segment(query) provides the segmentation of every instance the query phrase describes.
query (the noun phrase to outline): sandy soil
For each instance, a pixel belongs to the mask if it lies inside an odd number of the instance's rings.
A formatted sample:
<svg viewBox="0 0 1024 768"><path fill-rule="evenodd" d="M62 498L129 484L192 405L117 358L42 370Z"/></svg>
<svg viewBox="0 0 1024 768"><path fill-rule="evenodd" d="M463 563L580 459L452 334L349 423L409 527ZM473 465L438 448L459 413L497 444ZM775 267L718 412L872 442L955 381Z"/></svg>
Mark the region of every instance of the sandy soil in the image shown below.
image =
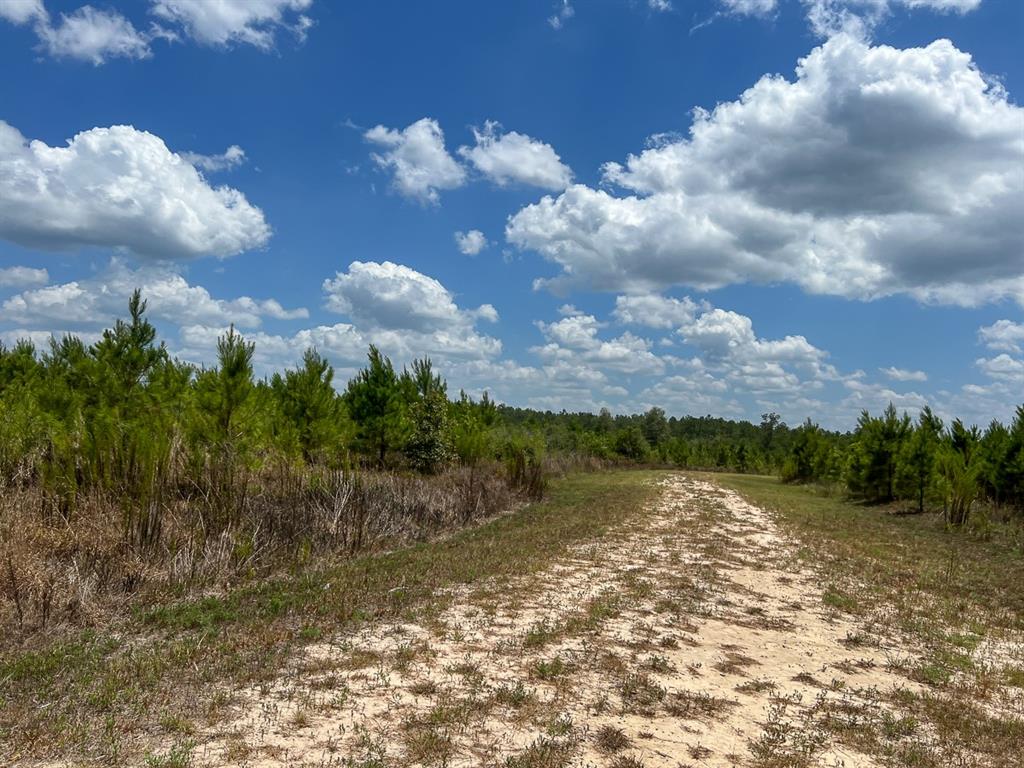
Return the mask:
<svg viewBox="0 0 1024 768"><path fill-rule="evenodd" d="M765 512L744 502L737 494L700 481L677 475L664 480L658 501L632 524L573 551L550 569L503 584L487 584L441 597L447 608L430 621L368 626L356 633L312 646L271 686L233 693L238 715L205 733L195 754L198 765L321 766L443 765L454 766L744 766L791 758L798 764L852 768L874 767L872 759L849 746L864 723L899 723L889 704L896 690L916 687L898 672L915 654L891 638L879 637L827 605L814 573L794 567L793 548Z"/></svg>

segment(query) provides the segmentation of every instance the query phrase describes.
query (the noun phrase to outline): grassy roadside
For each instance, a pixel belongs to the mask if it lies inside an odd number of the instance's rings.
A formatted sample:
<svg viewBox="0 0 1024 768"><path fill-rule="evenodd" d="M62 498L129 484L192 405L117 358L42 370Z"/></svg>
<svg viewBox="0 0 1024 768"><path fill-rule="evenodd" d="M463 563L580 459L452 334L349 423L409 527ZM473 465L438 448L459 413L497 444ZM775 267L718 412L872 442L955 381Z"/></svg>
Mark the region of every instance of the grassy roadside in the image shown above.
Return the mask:
<svg viewBox="0 0 1024 768"><path fill-rule="evenodd" d="M652 472L619 471L573 475L553 482L547 500L450 537L385 554L370 555L245 586L227 594L149 607L124 618L117 626L51 640L34 649L0 655L0 761L5 764L43 758L72 758L78 763L126 764L155 742L178 741L229 711L231 687L272 679L298 646L377 617L420 616L440 609L435 594L457 585L514 576L546 566L569 546L595 537L638 512L655 491Z"/></svg>
<svg viewBox="0 0 1024 768"><path fill-rule="evenodd" d="M1020 527L1000 526L972 532L946 530L940 515L899 516L884 508L860 505L807 487L782 485L776 478L715 474L709 479L739 492L752 503L774 511L780 523L803 544L799 557L821 573L825 602L834 609L858 616L866 630L861 642L873 642L872 635L896 634L911 639L921 658L903 672L925 686L923 693L899 702L921 720L933 723L939 743L970 744L973 751L1001 766L1008 755L1024 755L1024 536Z"/></svg>

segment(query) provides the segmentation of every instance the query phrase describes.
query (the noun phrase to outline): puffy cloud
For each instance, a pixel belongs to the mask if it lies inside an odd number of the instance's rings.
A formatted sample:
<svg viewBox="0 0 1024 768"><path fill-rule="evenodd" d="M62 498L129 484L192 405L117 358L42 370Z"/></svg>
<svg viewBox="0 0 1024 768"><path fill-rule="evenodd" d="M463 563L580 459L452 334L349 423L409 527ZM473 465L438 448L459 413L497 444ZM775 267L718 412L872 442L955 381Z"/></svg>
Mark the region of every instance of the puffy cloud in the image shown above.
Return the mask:
<svg viewBox="0 0 1024 768"><path fill-rule="evenodd" d="M141 291L153 318L178 325L203 324L233 324L245 328L257 328L264 317L289 320L309 317L305 308L288 310L275 300L256 300L246 296L230 300L215 299L204 287L190 284L181 274L166 266L149 265L134 269L114 259L105 271L94 277L24 291L4 301L0 308L0 320L45 328L74 325L105 327L124 314L129 296L137 288Z"/></svg>
<svg viewBox="0 0 1024 768"><path fill-rule="evenodd" d="M87 4L68 14L61 14L60 23L52 26L47 22L39 22L36 28L42 47L52 56L80 59L96 65L102 64L109 58L145 59L151 55L149 44L152 36L138 31L131 22L117 11L99 10Z"/></svg>
<svg viewBox="0 0 1024 768"><path fill-rule="evenodd" d="M664 329L675 328L691 322L701 306L688 297L678 299L652 294L626 295L617 297L613 317L621 323Z"/></svg>
<svg viewBox="0 0 1024 768"><path fill-rule="evenodd" d="M17 266L5 268L0 268L0 287L8 287L19 288L37 285L44 285L50 280L46 269Z"/></svg>
<svg viewBox="0 0 1024 768"><path fill-rule="evenodd" d="M544 345L532 347L530 351L550 364L557 363L583 365L629 373L646 374L659 374L664 371L665 363L661 358L651 352L651 342L628 332L614 338L605 340L598 337L598 331L602 326L593 315L574 314L552 323L538 322L538 326L548 342Z"/></svg>
<svg viewBox="0 0 1024 768"><path fill-rule="evenodd" d="M968 383L955 392L942 392L938 409L946 420L956 417L962 418L965 422L986 425L991 419L995 418L1007 423L1013 420L1016 408L1021 404L1021 393L1024 386L1024 360L1004 353L992 358L980 358L975 361L975 367L989 379L984 383ZM993 338L987 345L994 348L1006 348L1016 352L1020 350L1011 328L1011 334L1007 339Z"/></svg>
<svg viewBox="0 0 1024 768"><path fill-rule="evenodd" d="M151 55L149 44L156 37L166 37L167 33L157 28L145 33L140 31L123 15L113 10L97 9L90 5L84 5L69 13L61 13L59 23L53 24L42 0L0 0L0 18L19 25L32 22L40 49L57 58L72 58L87 61L95 65L103 64L108 58L117 57L143 59Z"/></svg>
<svg viewBox="0 0 1024 768"><path fill-rule="evenodd" d="M434 330L446 328L456 329L470 326L478 319L497 320L497 313L491 305L486 304L475 310L463 310L456 305L453 295L437 280L405 266L386 261L382 263L356 261L349 265L349 270L323 282L323 289L327 297L326 306L333 311L345 314L367 327L394 330Z"/></svg>
<svg viewBox="0 0 1024 768"><path fill-rule="evenodd" d="M994 379L1007 382L1024 383L1024 360L1015 359L1006 353L1002 353L994 358L981 358L976 361L977 367L988 376Z"/></svg>
<svg viewBox="0 0 1024 768"><path fill-rule="evenodd" d="M287 28L302 38L312 22L303 12L310 8L313 0L218 0L214 2L199 0L151 0L153 13L161 20L182 26L189 37L200 43L213 46L225 46L238 43L252 45L265 51L273 48L277 30Z"/></svg>
<svg viewBox="0 0 1024 768"><path fill-rule="evenodd" d="M680 364L702 374L699 378L706 390L709 381L720 381L736 396L770 397L772 404L781 408L824 387L826 383L839 381L844 378L832 365L825 362L828 354L810 343L804 336L792 335L779 339L760 339L755 333L750 317L735 312L716 308L704 312L677 331L688 345L698 350L700 356Z"/></svg>
<svg viewBox="0 0 1024 768"><path fill-rule="evenodd" d="M466 181L465 169L447 152L444 143L444 134L436 120L423 118L400 130L390 129L379 124L365 133L364 137L372 143L384 148L382 152L373 154L374 161L382 168L392 172L394 188L402 195L427 203L436 204L439 200L438 191L461 187Z"/></svg>
<svg viewBox="0 0 1024 768"><path fill-rule="evenodd" d="M879 371L894 381L907 382L911 381L920 382L927 381L928 377L924 371L910 370L902 369L894 367L879 368Z"/></svg>
<svg viewBox="0 0 1024 768"><path fill-rule="evenodd" d="M758 343L753 331L752 321L748 316L717 308L703 314L693 322L679 329L687 343L698 347L702 352L715 358L722 358L738 352L744 353Z"/></svg>
<svg viewBox="0 0 1024 768"><path fill-rule="evenodd" d="M170 344L173 351L191 362L209 363L216 359L216 340L233 324L257 344L256 358L261 375L294 363L308 346L316 346L341 368L350 369L363 363L368 345L376 344L400 365L425 355L446 366L499 357L503 348L500 340L478 332L477 323L497 321L497 312L488 303L476 309L459 309L450 293L439 282L401 265L354 262L347 272L323 283L328 308L348 314L350 322L304 328L289 335L261 331L266 319L293 320L309 318L306 308L287 309L274 299L257 300L246 296L230 299L215 298L205 287L192 284L170 266L149 264L134 268L116 259L102 272L92 277L21 291L0 304L0 338L45 338L57 328L69 328L88 339L124 315L130 293L138 287L147 303L149 316L165 330L177 331L179 342Z"/></svg>
<svg viewBox="0 0 1024 768"><path fill-rule="evenodd" d="M785 406L788 413L796 413L798 400L810 402L808 395L844 379L826 360L829 355L800 336L769 339L757 338L750 318L737 313L659 296L622 297L612 315L614 319L649 326L676 327L685 344L699 354L690 358L656 354L650 341L631 333L604 337L605 324L592 315L583 313L568 305L560 308L561 320L537 323L546 343L529 348L542 362L545 371L552 366L591 371L589 378L579 371L577 386L587 384L591 400L610 398L622 409L643 409L657 403L676 412L736 415L749 412L752 399L765 399L777 410ZM597 373L605 378L597 385L588 383Z"/></svg>
<svg viewBox="0 0 1024 768"><path fill-rule="evenodd" d="M506 228L506 239L522 248L534 249L563 267L562 277L535 281L535 287L593 287L601 290L654 291L676 284L685 284L704 289L752 278L765 281L781 277L779 268L767 258L748 249L738 254L736 239L725 227L699 211L688 211L682 195L659 195L646 198L616 196L581 185L574 185L557 198L547 197L512 216ZM722 201L720 216L729 217L741 214ZM779 232L775 239L784 239L787 233Z"/></svg>
<svg viewBox="0 0 1024 768"><path fill-rule="evenodd" d="M522 364L513 360L473 360L454 363L444 369L451 386L458 386L476 397L485 391L498 401L542 409L597 412L601 407L612 407L628 393L625 389L612 383L606 374L588 365L573 362L557 361L536 366Z"/></svg>
<svg viewBox="0 0 1024 768"><path fill-rule="evenodd" d="M537 251L563 268L563 275L538 285L584 285L606 290L649 291L681 284L705 289L746 281L793 281L809 291L867 299L904 292L926 301L972 305L1009 296L1024 304L1024 230L1018 213L1024 205L1024 144L1019 137L1024 110L1010 102L1005 91L982 74L967 55L945 40L906 50L870 45L845 33L832 38L799 62L795 81L767 75L735 101L721 104L712 112L697 111L688 139L662 139L642 153L605 167L605 179L631 192L623 196L576 184L557 197L548 196L511 217L505 233L512 244Z"/></svg>
<svg viewBox="0 0 1024 768"><path fill-rule="evenodd" d="M330 359L333 365L343 371L353 371L364 364L369 345L374 344L400 368L416 358L430 356L448 376L469 361L485 362L501 353L501 343L495 339L472 332L467 335L455 335L444 330L430 333L406 332L362 328L349 322L302 329L290 335L274 334L258 331L244 335L256 345L254 359L259 373L267 374L296 363L307 348L314 347ZM198 364L216 359L216 339L228 331L227 325L194 325L181 327L179 348L175 351L183 358Z"/></svg>
<svg viewBox="0 0 1024 768"><path fill-rule="evenodd" d="M979 329L979 337L990 349L1012 352L1021 352L1024 345L1024 324L1002 319L990 326L986 326Z"/></svg>
<svg viewBox="0 0 1024 768"><path fill-rule="evenodd" d="M41 0L0 0L0 18L17 25L23 24L32 21L44 21L49 17Z"/></svg>
<svg viewBox="0 0 1024 768"><path fill-rule="evenodd" d="M565 189L572 180L572 170L561 162L560 157L550 145L514 131L502 134L500 124L487 120L483 129L473 129L476 144L472 147L464 146L459 148L458 153L488 179L501 186L516 182L556 191Z"/></svg>
<svg viewBox="0 0 1024 768"><path fill-rule="evenodd" d="M801 366L811 371L819 378L830 378L836 375L831 366L821 365L828 354L811 344L802 336L788 336L774 341L756 338L750 317L726 310L714 309L703 314L692 323L682 327L679 331L686 343L695 347L710 361L730 363L748 371L759 365L777 366L781 364L789 364Z"/></svg>
<svg viewBox="0 0 1024 768"><path fill-rule="evenodd" d="M465 255L477 255L489 244L482 231L474 229L467 232L457 231L454 235L455 241L460 252Z"/></svg>
<svg viewBox="0 0 1024 768"><path fill-rule="evenodd" d="M673 9L672 3L668 0L648 0L648 6L652 11L661 12L667 12Z"/></svg>
<svg viewBox="0 0 1024 768"><path fill-rule="evenodd" d="M356 262L351 263L347 272L340 272L332 279L325 280L323 284L327 309L347 315L366 336L383 348L392 350L399 359L408 360L417 355L430 354L442 358L490 357L501 353L501 341L476 332L475 326L479 321L496 322L499 316L493 306L485 304L475 309L462 309L455 303L454 296L437 280L408 267L390 262Z"/></svg>
<svg viewBox="0 0 1024 768"><path fill-rule="evenodd" d="M548 339L560 345L572 348L591 348L598 345L597 333L601 325L594 316L574 313L569 315L558 321L549 324L541 322L537 325Z"/></svg>
<svg viewBox="0 0 1024 768"><path fill-rule="evenodd" d="M126 249L141 258L166 259L212 255L226 257L266 244L271 232L260 209L250 204L242 193L227 186L211 187L194 166L169 150L161 138L130 126L97 127L77 134L65 147L51 147L40 141L27 141L15 128L0 120L0 237L28 247L60 250L91 246Z"/></svg>
<svg viewBox="0 0 1024 768"><path fill-rule="evenodd" d="M232 169L245 163L247 158L243 149L236 145L231 145L223 154L206 155L190 152L179 152L180 157L200 169L209 172L218 172Z"/></svg>

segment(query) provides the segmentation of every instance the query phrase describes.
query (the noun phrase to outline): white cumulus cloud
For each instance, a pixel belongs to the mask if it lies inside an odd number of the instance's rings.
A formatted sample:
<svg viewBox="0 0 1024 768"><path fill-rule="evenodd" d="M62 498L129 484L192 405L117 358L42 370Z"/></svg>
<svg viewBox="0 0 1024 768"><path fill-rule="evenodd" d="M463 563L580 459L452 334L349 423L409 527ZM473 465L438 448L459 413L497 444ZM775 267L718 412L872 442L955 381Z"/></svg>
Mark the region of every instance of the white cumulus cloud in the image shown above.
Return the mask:
<svg viewBox="0 0 1024 768"><path fill-rule="evenodd" d="M187 38L205 45L223 47L239 44L251 45L265 51L273 50L278 30L288 30L301 42L314 22L304 13L312 4L312 0L150 0L149 11L159 21L151 21L147 29L141 31L125 16L117 11L85 4L61 15L54 24L42 0L0 0L0 18L19 25L32 22L41 50L57 58L73 58L99 65L111 58L143 59L153 55L149 44L157 39L177 41Z"/></svg>
<svg viewBox="0 0 1024 768"><path fill-rule="evenodd" d="M651 351L651 342L630 332L608 339L601 339L598 334L602 324L592 315L574 314L552 323L538 322L538 327L546 339L546 344L533 347L529 350L550 365L557 364L581 366L650 375L660 375L665 369L665 362Z"/></svg>
<svg viewBox="0 0 1024 768"><path fill-rule="evenodd" d="M465 255L477 255L489 244L484 234L479 230L474 229L467 232L458 231L454 233L454 238L460 252Z"/></svg>
<svg viewBox="0 0 1024 768"><path fill-rule="evenodd" d="M8 287L19 288L38 285L44 285L50 281L47 269L18 266L12 267L0 268L0 287Z"/></svg>
<svg viewBox="0 0 1024 768"><path fill-rule="evenodd" d="M373 159L381 168L391 171L393 175L393 186L400 194L423 202L436 204L439 200L439 190L453 189L462 186L466 180L466 170L446 151L443 132L436 120L423 118L402 129L391 129L378 124L363 135L368 141L383 148L381 152L373 154Z"/></svg>
<svg viewBox="0 0 1024 768"><path fill-rule="evenodd" d="M940 13L956 13L962 15L978 8L983 0L803 0L812 31L819 36L825 38L844 31L866 34L891 14L893 9L900 7L910 10L927 10ZM734 0L743 4L747 0ZM755 3L759 0L750 0Z"/></svg>
<svg viewBox="0 0 1024 768"><path fill-rule="evenodd" d="M1024 360L1015 359L1006 353L1002 353L994 358L981 358L976 361L976 365L988 376L998 381L1018 383L1024 383Z"/></svg>
<svg viewBox="0 0 1024 768"><path fill-rule="evenodd" d="M688 297L677 299L654 294L617 296L612 316L622 323L664 329L677 328L686 323L690 323L701 306Z"/></svg>
<svg viewBox="0 0 1024 768"><path fill-rule="evenodd" d="M1021 352L1024 347L1024 323L1018 323L1003 318L990 326L979 328L979 337L990 349L1014 352Z"/></svg>
<svg viewBox="0 0 1024 768"><path fill-rule="evenodd" d="M526 135L513 131L501 134L501 126L493 121L487 121L482 129L473 128L475 147L463 146L458 151L460 155L491 181L502 187L510 183L520 183L556 191L564 189L572 182L572 172L550 145Z"/></svg>
<svg viewBox="0 0 1024 768"><path fill-rule="evenodd" d="M0 120L0 237L28 247L58 250L94 246L124 249L141 258L169 259L212 255L225 257L265 245L272 233L261 210L250 203L242 193L227 186L211 187L193 165L168 149L161 138L130 126L97 127L77 134L63 147L51 147L41 141L29 141L13 127Z"/></svg>
<svg viewBox="0 0 1024 768"><path fill-rule="evenodd" d="M497 320L497 314L489 304L468 312L458 307L451 292L435 279L406 266L386 261L381 263L356 261L351 263L347 272L340 272L323 283L327 309L348 315L365 327L399 330L414 330L464 327L472 324L478 318Z"/></svg>
<svg viewBox="0 0 1024 768"><path fill-rule="evenodd" d="M182 274L165 265L147 265L135 268L115 259L101 272L93 277L26 290L4 301L0 307L0 321L18 324L28 328L48 329L75 325L99 328L109 326L115 319L124 315L130 295L136 289L140 290L152 317L177 325L204 324L233 324L245 328L257 328L265 317L287 320L308 318L306 308L286 309L275 299L258 300L245 296L234 299L217 299L204 287L190 284Z"/></svg>
<svg viewBox="0 0 1024 768"><path fill-rule="evenodd" d="M1024 207L1024 144L1019 136L1024 110L1011 102L1004 90L978 71L970 56L943 39L923 48L900 49L870 45L851 35L838 35L800 60L794 81L767 75L735 101L720 104L711 112L697 111L688 138L664 140L624 162L605 166L605 180L626 189L624 196L578 184L523 209L511 218L505 233L512 244L537 251L564 269L554 283L639 292L681 285L710 288L741 282L793 281L808 291L866 299L906 292L923 301L973 305L1009 296L1024 305L1024 224L1018 212Z"/></svg>
<svg viewBox="0 0 1024 768"><path fill-rule="evenodd" d="M68 14L61 14L59 22L54 25L42 20L36 25L36 32L40 39L41 45L50 55L60 58L64 57L84 60L96 65L102 64L109 58L145 59L152 54L149 45L151 36L138 30L129 20L116 11L97 9L89 5L84 5Z"/></svg>
<svg viewBox="0 0 1024 768"><path fill-rule="evenodd" d="M497 314L493 307L486 304L476 309L459 308L451 292L437 280L408 267L390 262L353 262L348 269L323 282L326 309L345 314L350 322L301 330L290 336L258 333L251 337L257 344L257 361L264 370L292 364L306 347L315 346L341 368L353 368L364 364L367 347L374 343L400 367L419 357L429 356L447 372L453 366L493 360L502 353L501 341L479 332L476 327L480 321L496 322ZM200 323L182 328L183 355L194 360L209 359L215 349L216 338L226 330L222 324Z"/></svg>

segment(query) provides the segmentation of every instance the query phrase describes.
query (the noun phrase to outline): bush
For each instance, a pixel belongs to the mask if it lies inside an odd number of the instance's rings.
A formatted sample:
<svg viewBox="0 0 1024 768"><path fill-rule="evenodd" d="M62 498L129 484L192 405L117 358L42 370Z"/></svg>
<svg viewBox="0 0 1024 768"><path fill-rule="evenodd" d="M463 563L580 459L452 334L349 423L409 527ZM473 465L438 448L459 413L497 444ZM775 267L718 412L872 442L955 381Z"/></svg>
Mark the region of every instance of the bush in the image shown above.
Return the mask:
<svg viewBox="0 0 1024 768"><path fill-rule="evenodd" d="M448 400L441 391L435 390L413 404L410 413L412 429L405 451L412 467L418 471L429 474L433 474L451 462L455 455L448 413Z"/></svg>
<svg viewBox="0 0 1024 768"><path fill-rule="evenodd" d="M616 453L625 458L638 462L646 461L650 451L650 447L639 427L632 426L616 433L614 439L614 449Z"/></svg>

